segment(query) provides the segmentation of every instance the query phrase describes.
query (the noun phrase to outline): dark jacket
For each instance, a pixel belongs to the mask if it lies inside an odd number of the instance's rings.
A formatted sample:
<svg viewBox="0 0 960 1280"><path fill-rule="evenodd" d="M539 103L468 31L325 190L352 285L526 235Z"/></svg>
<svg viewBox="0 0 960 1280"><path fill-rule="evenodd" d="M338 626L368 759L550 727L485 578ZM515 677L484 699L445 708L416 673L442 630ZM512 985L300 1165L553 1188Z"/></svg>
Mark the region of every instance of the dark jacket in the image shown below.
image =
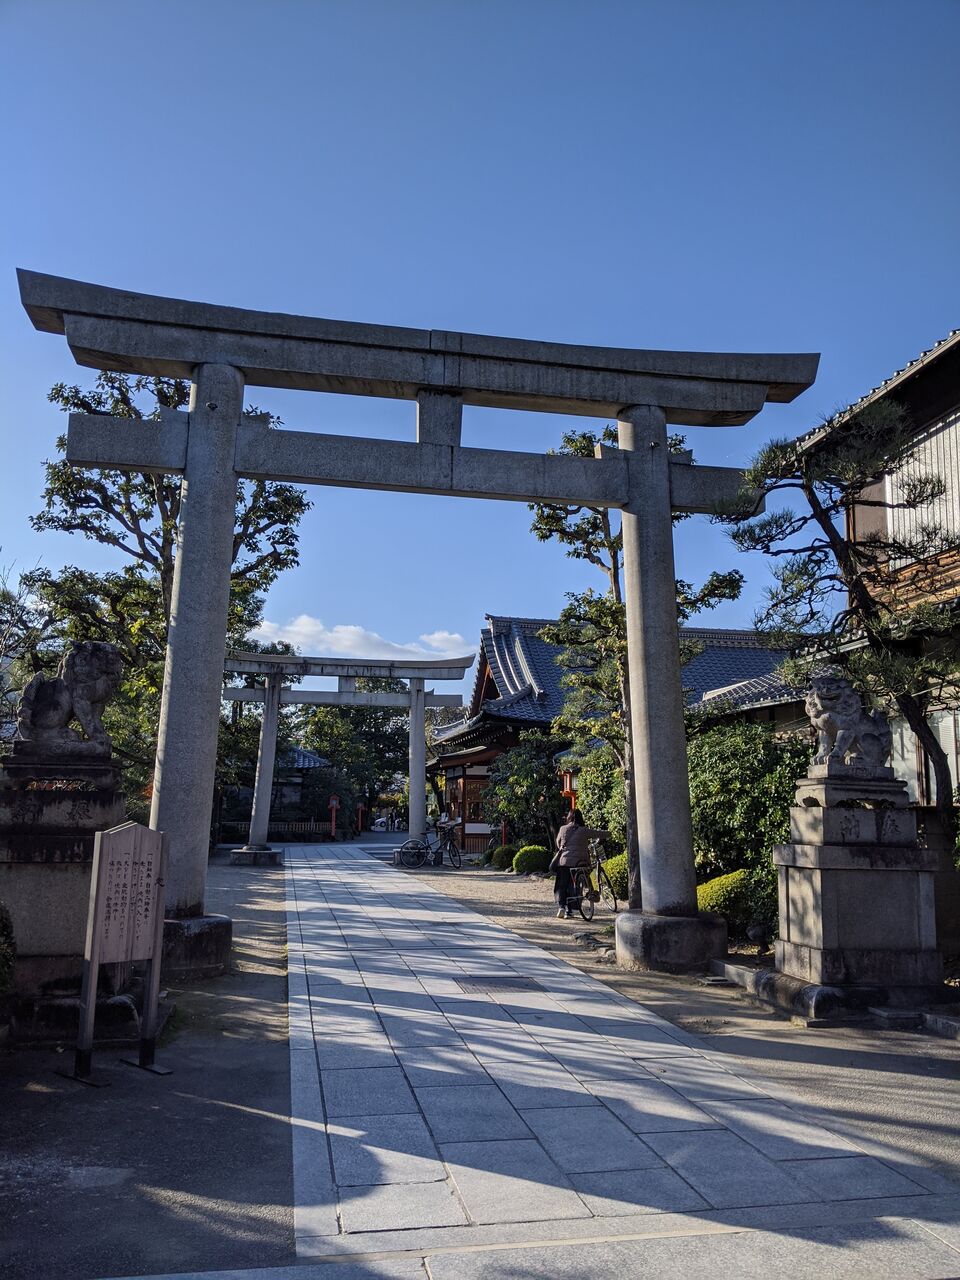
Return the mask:
<svg viewBox="0 0 960 1280"><path fill-rule="evenodd" d="M563 825L558 832L556 844L560 853L559 866L584 866L590 863L589 841L594 838L604 836L607 832L577 825L571 822Z"/></svg>

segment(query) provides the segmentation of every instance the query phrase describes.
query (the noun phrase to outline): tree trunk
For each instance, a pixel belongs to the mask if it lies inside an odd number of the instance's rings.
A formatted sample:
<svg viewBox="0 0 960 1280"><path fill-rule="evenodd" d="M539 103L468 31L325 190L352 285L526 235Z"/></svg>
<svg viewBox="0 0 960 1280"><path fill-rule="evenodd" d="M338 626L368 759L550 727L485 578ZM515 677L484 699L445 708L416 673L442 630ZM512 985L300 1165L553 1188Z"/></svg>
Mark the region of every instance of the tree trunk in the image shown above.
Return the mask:
<svg viewBox="0 0 960 1280"><path fill-rule="evenodd" d="M933 731L920 700L913 695L903 694L896 697L897 706L920 743L933 767L936 787L935 805L941 817L952 824L954 807L953 798L954 787L947 755Z"/></svg>

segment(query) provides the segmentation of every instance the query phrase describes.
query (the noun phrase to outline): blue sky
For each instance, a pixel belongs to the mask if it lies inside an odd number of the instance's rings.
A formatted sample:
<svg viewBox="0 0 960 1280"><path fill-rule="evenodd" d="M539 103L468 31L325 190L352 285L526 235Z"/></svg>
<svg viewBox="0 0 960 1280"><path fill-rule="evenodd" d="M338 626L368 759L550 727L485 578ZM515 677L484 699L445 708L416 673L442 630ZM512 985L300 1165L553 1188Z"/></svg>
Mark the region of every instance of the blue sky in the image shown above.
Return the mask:
<svg viewBox="0 0 960 1280"><path fill-rule="evenodd" d="M4 438L0 564L107 567L117 554L88 541L29 531L42 483L41 466L64 422L44 397L54 380L84 381L61 338L35 333L18 304L15 265L135 290L304 314L595 344L691 349L823 352L819 381L794 405L768 407L750 427L687 432L700 462L742 464L772 435L795 435L864 392L958 325L958 4L953 0L810 0L789 7L764 0L509 0L121 0L3 0L0 9L2 148L6 194L0 212L0 417ZM566 592L599 582L592 570L533 540L523 505L316 488L302 531L302 567L277 583L266 604L271 633L298 637L305 650L369 651L391 647L472 649L485 612L555 616ZM251 390L251 398L293 427L412 439L414 410L409 403ZM741 567L749 576L744 598L704 618L711 625L748 625L768 573L762 561L742 557L700 518L677 530L678 573L696 582L713 568ZM568 419L473 409L466 412L466 443L532 449L555 445Z"/></svg>

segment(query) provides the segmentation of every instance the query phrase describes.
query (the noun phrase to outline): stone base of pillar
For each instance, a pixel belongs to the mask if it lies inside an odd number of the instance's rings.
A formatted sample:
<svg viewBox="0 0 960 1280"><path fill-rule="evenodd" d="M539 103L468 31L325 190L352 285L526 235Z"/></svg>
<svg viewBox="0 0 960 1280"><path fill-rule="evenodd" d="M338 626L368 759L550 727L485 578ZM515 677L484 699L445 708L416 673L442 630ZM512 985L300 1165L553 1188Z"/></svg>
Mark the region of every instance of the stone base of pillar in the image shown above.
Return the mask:
<svg viewBox="0 0 960 1280"><path fill-rule="evenodd" d="M232 945L232 919L221 915L203 915L179 919L164 920L163 952L161 978L169 982L219 976L228 972Z"/></svg>
<svg viewBox="0 0 960 1280"><path fill-rule="evenodd" d="M639 911L627 911L617 916L615 932L617 964L627 969L677 973L705 971L712 961L727 954L727 922L721 917L705 913L694 917L665 916Z"/></svg>
<svg viewBox="0 0 960 1280"><path fill-rule="evenodd" d="M237 865L248 863L259 866L261 858L271 865L283 865L283 850L274 848L266 844L250 844L230 850L230 865Z"/></svg>

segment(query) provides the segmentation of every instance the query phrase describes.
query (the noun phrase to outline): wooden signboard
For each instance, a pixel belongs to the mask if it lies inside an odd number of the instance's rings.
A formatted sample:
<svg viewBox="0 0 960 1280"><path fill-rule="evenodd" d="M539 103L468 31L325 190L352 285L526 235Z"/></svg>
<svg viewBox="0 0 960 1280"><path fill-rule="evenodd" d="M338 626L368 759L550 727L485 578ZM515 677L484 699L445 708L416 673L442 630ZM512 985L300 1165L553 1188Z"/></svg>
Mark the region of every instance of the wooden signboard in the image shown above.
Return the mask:
<svg viewBox="0 0 960 1280"><path fill-rule="evenodd" d="M96 835L85 947L79 1033L73 1077L86 1082L90 1081L99 966L106 963L125 964L143 960L148 962L143 1001L139 1058L131 1063L161 1075L169 1072L154 1063L164 912L167 835L130 821Z"/></svg>

